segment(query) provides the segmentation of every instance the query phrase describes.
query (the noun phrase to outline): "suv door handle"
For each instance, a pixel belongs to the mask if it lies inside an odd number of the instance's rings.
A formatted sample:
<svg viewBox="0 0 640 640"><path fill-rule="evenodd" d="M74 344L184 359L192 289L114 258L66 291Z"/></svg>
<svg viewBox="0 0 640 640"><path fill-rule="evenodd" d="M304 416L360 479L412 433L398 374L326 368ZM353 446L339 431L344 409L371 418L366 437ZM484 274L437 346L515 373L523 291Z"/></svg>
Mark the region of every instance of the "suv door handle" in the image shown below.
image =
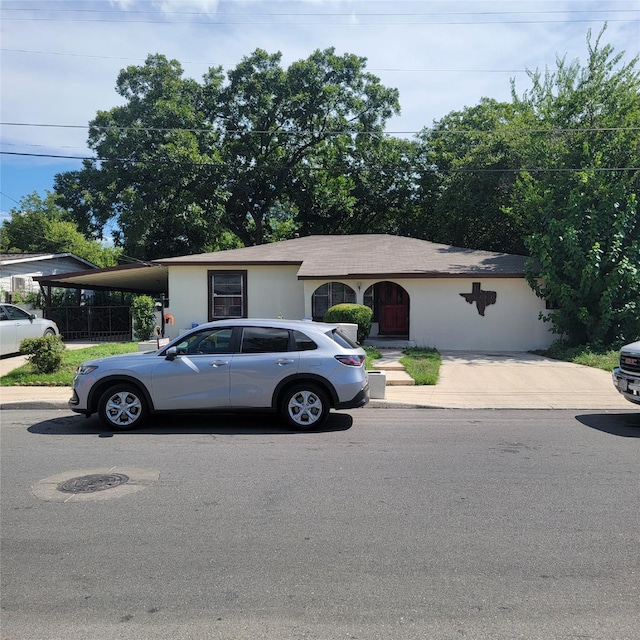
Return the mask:
<svg viewBox="0 0 640 640"><path fill-rule="evenodd" d="M229 364L229 361L220 360L216 360L212 362L211 361L211 366L215 368L227 365Z"/></svg>
<svg viewBox="0 0 640 640"><path fill-rule="evenodd" d="M282 366L290 364L294 364L295 361L292 359L283 358L279 358L276 362L279 366Z"/></svg>

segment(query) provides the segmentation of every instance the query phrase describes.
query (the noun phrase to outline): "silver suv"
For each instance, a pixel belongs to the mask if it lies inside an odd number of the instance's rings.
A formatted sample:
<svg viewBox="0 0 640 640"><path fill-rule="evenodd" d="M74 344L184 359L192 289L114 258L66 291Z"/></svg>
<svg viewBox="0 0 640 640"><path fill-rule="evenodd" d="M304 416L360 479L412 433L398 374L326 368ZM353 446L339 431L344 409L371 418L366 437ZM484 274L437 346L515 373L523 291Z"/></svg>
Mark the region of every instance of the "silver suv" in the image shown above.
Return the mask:
<svg viewBox="0 0 640 640"><path fill-rule="evenodd" d="M203 324L179 337L158 351L128 354L86 361L78 367L73 384L73 395L69 402L71 410L88 416L96 412L108 429L127 430L140 426L151 412L265 409L278 411L289 427L301 430L317 429L327 419L330 407L345 409L365 406L369 400L368 376L364 366L365 351L333 325L308 321L236 319Z"/></svg>

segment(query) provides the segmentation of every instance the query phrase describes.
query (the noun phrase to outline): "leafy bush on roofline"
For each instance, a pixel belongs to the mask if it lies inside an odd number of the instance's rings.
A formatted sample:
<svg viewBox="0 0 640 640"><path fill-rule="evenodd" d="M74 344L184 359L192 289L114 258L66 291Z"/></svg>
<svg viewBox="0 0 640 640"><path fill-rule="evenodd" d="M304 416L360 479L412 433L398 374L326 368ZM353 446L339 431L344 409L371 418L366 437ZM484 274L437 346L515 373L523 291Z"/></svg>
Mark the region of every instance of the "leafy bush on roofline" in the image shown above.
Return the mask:
<svg viewBox="0 0 640 640"><path fill-rule="evenodd" d="M338 323L338 322L358 324L357 339L358 343L362 344L369 335L371 329L373 314L372 309L365 305L350 303L343 303L332 306L328 309L323 318L325 322Z"/></svg>

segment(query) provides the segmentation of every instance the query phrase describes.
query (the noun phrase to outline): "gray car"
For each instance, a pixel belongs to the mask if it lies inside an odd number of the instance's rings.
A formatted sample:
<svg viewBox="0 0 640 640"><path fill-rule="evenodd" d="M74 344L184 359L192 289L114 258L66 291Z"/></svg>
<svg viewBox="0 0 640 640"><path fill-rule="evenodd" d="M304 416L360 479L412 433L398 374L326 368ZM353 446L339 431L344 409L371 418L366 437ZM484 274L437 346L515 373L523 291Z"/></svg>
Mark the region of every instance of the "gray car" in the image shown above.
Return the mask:
<svg viewBox="0 0 640 640"><path fill-rule="evenodd" d="M29 338L37 338L49 335L59 335L58 326L52 321L41 318L17 306L10 304L0 304L0 355L6 355L20 352L20 341Z"/></svg>
<svg viewBox="0 0 640 640"><path fill-rule="evenodd" d="M253 410L272 410L278 412L289 427L307 431L318 427L327 419L330 408L345 409L365 406L369 400L368 376L364 366L366 352L333 325L308 321L235 319L203 324L180 336L158 351L122 355L86 361L78 368L73 384L73 395L69 403L71 410L88 416L97 412L102 422L110 429L127 430L139 427L151 412L171 411L186 412Z"/></svg>

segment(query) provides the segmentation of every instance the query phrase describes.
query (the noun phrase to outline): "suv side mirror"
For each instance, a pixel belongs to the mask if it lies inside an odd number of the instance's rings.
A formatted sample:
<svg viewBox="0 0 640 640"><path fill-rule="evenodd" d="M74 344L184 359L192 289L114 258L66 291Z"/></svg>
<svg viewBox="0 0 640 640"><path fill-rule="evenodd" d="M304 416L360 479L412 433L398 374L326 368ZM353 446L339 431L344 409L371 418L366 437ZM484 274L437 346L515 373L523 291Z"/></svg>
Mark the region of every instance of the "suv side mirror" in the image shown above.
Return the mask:
<svg viewBox="0 0 640 640"><path fill-rule="evenodd" d="M177 348L174 346L171 347L166 350L165 355L166 360L173 361L177 356Z"/></svg>

